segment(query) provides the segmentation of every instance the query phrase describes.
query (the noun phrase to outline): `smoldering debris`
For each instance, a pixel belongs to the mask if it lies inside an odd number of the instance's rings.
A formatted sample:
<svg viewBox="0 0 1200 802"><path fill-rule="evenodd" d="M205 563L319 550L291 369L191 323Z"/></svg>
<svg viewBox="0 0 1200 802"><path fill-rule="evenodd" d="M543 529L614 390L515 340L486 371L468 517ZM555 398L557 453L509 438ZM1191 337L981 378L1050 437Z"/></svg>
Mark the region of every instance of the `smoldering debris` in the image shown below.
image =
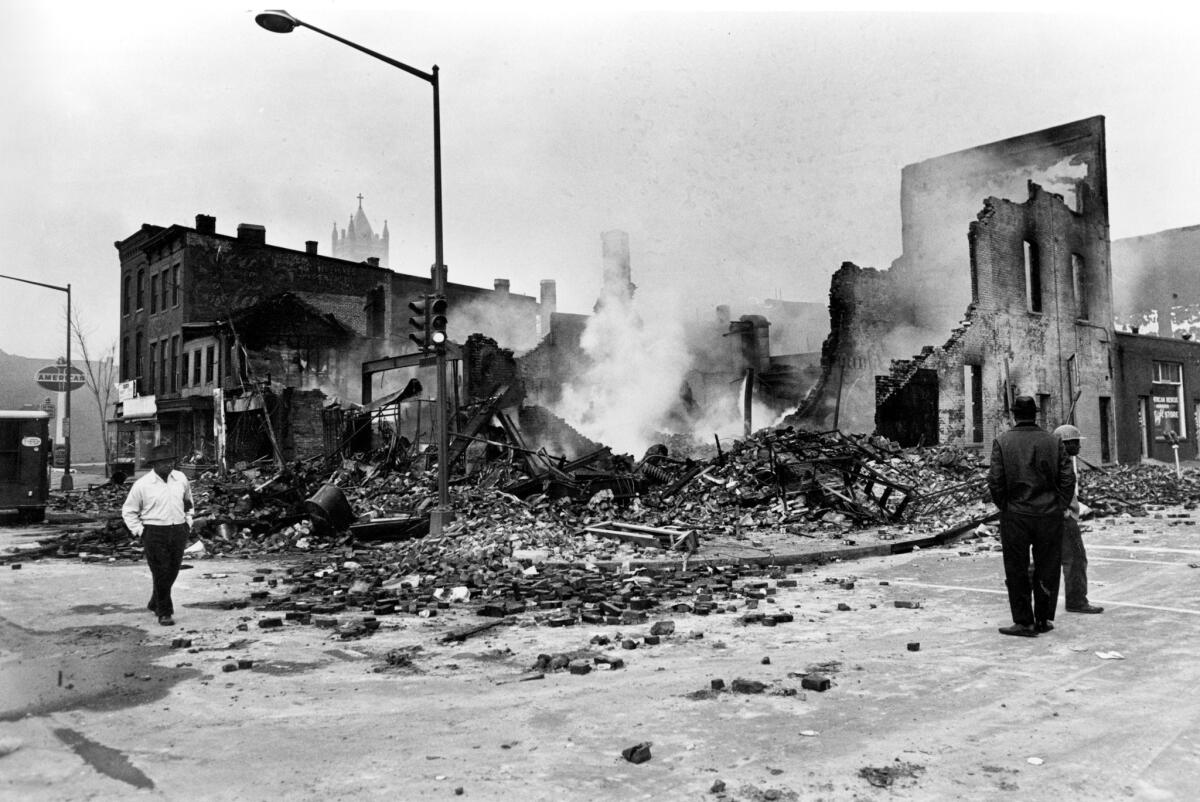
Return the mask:
<svg viewBox="0 0 1200 802"><path fill-rule="evenodd" d="M763 592L754 577L786 578L787 569L705 557L727 543L755 546L761 538L842 544L868 529L880 540L969 528L995 513L985 496L985 462L977 452L953 446L905 450L882 438L786 428L762 431L741 441L677 455L665 444L655 445L640 459L601 450L572 461L530 449L494 433L475 454L468 447L452 475L450 498L456 519L438 535L429 535L429 513L437 503L435 462L427 456L399 465L385 454L362 454L357 458L197 475L193 481L198 513L195 533L205 545L203 557L289 557L288 569L259 572L246 605L268 618L337 628L348 623L337 615L356 616L344 637L370 636L380 616L407 614L429 618L453 607L502 621L521 613L546 626L586 624L645 625L657 610L707 615L755 609ZM125 488L106 486L56 497L55 506L89 515L100 523L65 534L20 558L61 557L89 560L141 560L141 546L119 519ZM1188 471L1181 482L1161 465L1085 473L1082 499L1100 514L1142 512L1133 498L1167 504L1200 500L1200 477Z"/></svg>

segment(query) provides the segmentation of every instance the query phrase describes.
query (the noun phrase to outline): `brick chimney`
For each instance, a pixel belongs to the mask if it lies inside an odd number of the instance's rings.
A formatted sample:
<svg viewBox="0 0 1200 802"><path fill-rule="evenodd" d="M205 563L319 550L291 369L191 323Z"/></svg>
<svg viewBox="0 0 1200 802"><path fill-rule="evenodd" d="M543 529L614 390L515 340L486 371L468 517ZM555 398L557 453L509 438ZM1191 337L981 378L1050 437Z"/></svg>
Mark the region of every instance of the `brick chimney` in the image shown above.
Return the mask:
<svg viewBox="0 0 1200 802"><path fill-rule="evenodd" d="M216 234L215 227L216 219L212 216L198 213L195 217L195 228L198 233L205 234Z"/></svg>
<svg viewBox="0 0 1200 802"><path fill-rule="evenodd" d="M244 223L240 223L237 228L237 235L238 239L249 244L265 245L265 227L261 225Z"/></svg>
<svg viewBox="0 0 1200 802"><path fill-rule="evenodd" d="M556 313L556 280L542 280L540 284L540 314L539 318L540 328L540 334L544 337L550 333L552 316Z"/></svg>
<svg viewBox="0 0 1200 802"><path fill-rule="evenodd" d="M494 280L494 289L497 294L508 295L510 291L510 280L508 279L498 278Z"/></svg>
<svg viewBox="0 0 1200 802"><path fill-rule="evenodd" d="M318 255L318 242L316 241L310 240L305 242L305 250L307 254L314 255Z"/></svg>
<svg viewBox="0 0 1200 802"><path fill-rule="evenodd" d="M375 267L379 267L380 263L380 257L369 257L365 260L368 265Z"/></svg>

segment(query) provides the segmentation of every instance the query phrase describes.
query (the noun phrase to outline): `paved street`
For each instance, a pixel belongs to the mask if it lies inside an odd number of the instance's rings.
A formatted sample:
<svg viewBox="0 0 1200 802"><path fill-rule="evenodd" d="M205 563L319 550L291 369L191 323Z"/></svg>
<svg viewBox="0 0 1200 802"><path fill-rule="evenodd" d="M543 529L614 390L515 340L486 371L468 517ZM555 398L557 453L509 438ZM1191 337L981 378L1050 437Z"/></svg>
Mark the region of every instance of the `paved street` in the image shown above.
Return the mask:
<svg viewBox="0 0 1200 802"><path fill-rule="evenodd" d="M1035 639L1003 638L995 629L1009 621L994 536L908 554L802 568L757 610L794 613L795 621L771 627L741 622L748 610L709 616L664 612L677 628L659 644L622 650L619 637L648 635L650 627L543 627L519 621L456 644L441 644L440 635L481 620L461 609L431 619L388 615L373 636L348 641L312 625L259 629L262 614L245 605L255 576L280 577L287 562L216 559L192 561L178 584L178 627L160 628L143 608L149 573L141 564L43 560L1 570L0 796L17 799L126 799L136 795L176 799L432 799L462 796L477 799L715 799L714 782L724 782L725 799L1195 799L1200 788L1200 708L1194 702L1199 673L1200 586L1200 515L1171 507L1153 517L1092 522L1088 533L1092 600L1108 609L1096 617L1059 612L1056 631ZM523 682L541 653L619 656L626 667L577 675L561 671ZM621 758L622 749L649 741L651 760L637 765ZM803 689L801 674L829 676L833 685L824 692ZM761 694L728 691L737 678L764 683ZM21 540L19 531L0 530L0 549ZM192 640L191 648L170 648L180 636Z"/></svg>

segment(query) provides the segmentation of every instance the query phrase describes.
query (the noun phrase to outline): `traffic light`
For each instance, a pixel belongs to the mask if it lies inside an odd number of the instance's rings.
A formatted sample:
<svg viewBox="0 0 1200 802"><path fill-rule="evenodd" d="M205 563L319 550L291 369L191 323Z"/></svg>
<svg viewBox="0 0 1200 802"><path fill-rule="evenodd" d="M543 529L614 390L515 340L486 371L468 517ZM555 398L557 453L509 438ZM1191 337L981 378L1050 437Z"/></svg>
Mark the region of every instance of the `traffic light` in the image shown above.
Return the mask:
<svg viewBox="0 0 1200 802"><path fill-rule="evenodd" d="M447 328L447 317L448 303L445 296L431 296L430 300L428 320L429 321L428 340L430 346L436 349L443 349L448 341Z"/></svg>
<svg viewBox="0 0 1200 802"><path fill-rule="evenodd" d="M432 296L424 296L423 298L409 302L408 307L417 315L408 319L413 331L409 333L409 338L417 344L420 351L428 351L431 347L431 306Z"/></svg>

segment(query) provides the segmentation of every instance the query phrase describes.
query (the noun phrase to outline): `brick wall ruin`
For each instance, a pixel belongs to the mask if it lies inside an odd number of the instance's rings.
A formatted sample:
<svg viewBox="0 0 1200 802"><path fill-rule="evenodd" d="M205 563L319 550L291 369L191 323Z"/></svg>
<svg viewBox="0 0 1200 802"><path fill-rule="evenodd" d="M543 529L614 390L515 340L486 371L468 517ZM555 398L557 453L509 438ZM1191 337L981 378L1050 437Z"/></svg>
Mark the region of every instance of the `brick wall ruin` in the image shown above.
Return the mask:
<svg viewBox="0 0 1200 802"><path fill-rule="evenodd" d="M880 432L907 444L945 442L986 443L1005 425L1009 399L1016 393L1032 394L1042 403L1045 422L1055 425L1072 418L1080 427L1096 430L1110 417L1113 389L1109 353L1112 336L1112 300L1103 117L1095 117L909 165L902 172L903 254L887 272L845 263L832 278L830 292L830 333L822 349L822 376L790 421L814 427Z"/></svg>
<svg viewBox="0 0 1200 802"><path fill-rule="evenodd" d="M1111 287L1108 278L1107 221L1067 209L1062 197L1030 183L1026 203L989 197L970 230L971 274L976 297L964 320L942 347L926 347L914 359L894 361L890 374L877 380L877 428L890 436L902 435L912 428L912 401L928 393L930 372L937 376L937 442L987 443L1008 425L1009 399L1021 393L1039 400L1042 424L1053 427L1072 419L1082 431L1094 433L1084 444L1084 457L1100 461L1102 427L1112 428L1111 413L1114 387L1109 349L1113 340Z"/></svg>

